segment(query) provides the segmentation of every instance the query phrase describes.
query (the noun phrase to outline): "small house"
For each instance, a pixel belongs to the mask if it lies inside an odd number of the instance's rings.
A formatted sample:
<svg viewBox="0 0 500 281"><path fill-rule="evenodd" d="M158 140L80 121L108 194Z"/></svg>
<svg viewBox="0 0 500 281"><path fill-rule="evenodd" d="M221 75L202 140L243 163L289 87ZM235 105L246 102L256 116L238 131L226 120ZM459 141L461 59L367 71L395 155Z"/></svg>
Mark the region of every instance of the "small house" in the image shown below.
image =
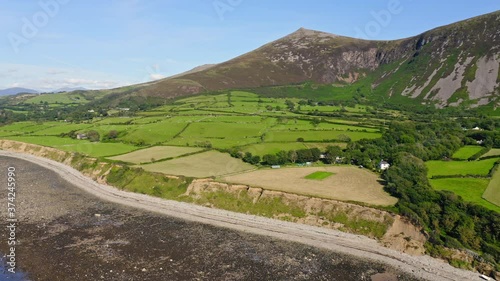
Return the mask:
<svg viewBox="0 0 500 281"><path fill-rule="evenodd" d="M382 160L379 164L378 167L381 170L387 170L390 166L391 165L387 162Z"/></svg>
<svg viewBox="0 0 500 281"><path fill-rule="evenodd" d="M87 135L82 133L78 134L77 133L77 138L78 140L82 140L87 139Z"/></svg>

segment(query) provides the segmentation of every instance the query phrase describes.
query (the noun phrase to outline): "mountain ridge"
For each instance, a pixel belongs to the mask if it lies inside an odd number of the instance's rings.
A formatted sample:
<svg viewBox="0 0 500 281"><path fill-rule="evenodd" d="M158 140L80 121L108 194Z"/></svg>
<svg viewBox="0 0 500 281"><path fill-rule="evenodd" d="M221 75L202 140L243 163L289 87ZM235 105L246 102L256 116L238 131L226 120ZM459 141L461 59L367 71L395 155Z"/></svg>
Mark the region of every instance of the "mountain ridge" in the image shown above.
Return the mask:
<svg viewBox="0 0 500 281"><path fill-rule="evenodd" d="M287 35L227 61L212 65L203 65L186 72L151 82L115 89L108 99L116 104L123 100L168 99L207 92L234 89L251 89L302 84L308 82L315 84L334 85L338 88L347 87L356 88L356 93L366 99L376 99L396 104L401 103L431 106L439 108L450 106L469 108L487 105L495 109L500 106L500 33L497 27L500 20L500 10L495 12L435 28L414 36L395 40L369 40L353 38L305 28L302 27Z"/></svg>
<svg viewBox="0 0 500 281"><path fill-rule="evenodd" d="M367 40L347 37L301 27L292 33L225 62L212 66L208 69L168 78L138 90L137 94L145 96L156 96L168 98L204 92L237 88L251 88L298 84L309 81L321 84L352 84L364 79L383 67L393 64L390 70L381 73L371 81L372 91L389 99L403 96L423 104L432 104L438 107L465 105L471 107L493 103L497 107L499 92L498 65L500 61L499 48L500 35L496 28L496 23L500 18L500 11L435 28L412 37L394 40Z"/></svg>

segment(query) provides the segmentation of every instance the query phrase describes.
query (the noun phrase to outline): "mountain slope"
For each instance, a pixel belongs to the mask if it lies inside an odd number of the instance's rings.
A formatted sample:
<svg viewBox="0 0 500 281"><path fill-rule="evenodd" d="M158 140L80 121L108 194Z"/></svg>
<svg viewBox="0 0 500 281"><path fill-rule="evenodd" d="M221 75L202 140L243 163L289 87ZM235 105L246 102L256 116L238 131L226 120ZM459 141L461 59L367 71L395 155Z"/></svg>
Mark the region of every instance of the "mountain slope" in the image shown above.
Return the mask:
<svg viewBox="0 0 500 281"><path fill-rule="evenodd" d="M438 107L464 105L471 107L487 104L497 105L499 101L500 32L497 25L500 20L500 11L434 29L414 37L390 41L372 41L350 38L302 28L291 34L243 55L204 70L165 79L139 89L135 94L143 96L152 96L168 98L216 90L297 84L307 81L323 84L338 84L343 85L357 83L365 85L369 84L370 94L386 97L395 102L412 102L426 104L433 104Z"/></svg>

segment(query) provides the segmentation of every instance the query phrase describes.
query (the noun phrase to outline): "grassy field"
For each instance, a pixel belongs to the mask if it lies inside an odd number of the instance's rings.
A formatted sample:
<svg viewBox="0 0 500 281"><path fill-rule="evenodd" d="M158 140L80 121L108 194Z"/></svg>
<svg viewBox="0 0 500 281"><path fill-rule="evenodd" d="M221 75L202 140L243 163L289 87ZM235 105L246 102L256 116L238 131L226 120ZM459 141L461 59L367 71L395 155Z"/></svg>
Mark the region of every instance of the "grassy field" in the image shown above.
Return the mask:
<svg viewBox="0 0 500 281"><path fill-rule="evenodd" d="M497 168L497 169L492 178L488 186L483 195L483 198L494 204L500 208L500 168Z"/></svg>
<svg viewBox="0 0 500 281"><path fill-rule="evenodd" d="M178 157L184 155L197 152L203 150L200 148L183 147L169 146L157 146L135 151L122 155L112 157L109 159L127 162L136 164L152 162L163 159L170 158Z"/></svg>
<svg viewBox="0 0 500 281"><path fill-rule="evenodd" d="M308 148L317 148L321 150L322 151L326 151L327 147L330 146L338 146L343 149L344 149L347 147L347 143L331 143L327 142L321 143L313 143L305 142L307 143L302 143Z"/></svg>
<svg viewBox="0 0 500 281"><path fill-rule="evenodd" d="M83 131L91 127L93 125L89 124L83 124L62 123L60 124L55 124L54 126L47 128L35 131L32 135L41 135L39 136L48 135L57 136L63 133L68 133L71 131Z"/></svg>
<svg viewBox="0 0 500 281"><path fill-rule="evenodd" d="M489 159L477 161L429 161L425 163L428 169L428 177L431 178L434 176L441 176L468 175L487 176L490 171L493 167L495 163L499 159L493 158L494 159Z"/></svg>
<svg viewBox="0 0 500 281"><path fill-rule="evenodd" d="M302 138L306 141L315 141L342 140L345 136L349 137L353 141L354 141L366 138L367 139L373 139L382 137L380 133L355 132L339 131L325 131L320 130L316 131L273 131L267 132L265 138L265 142L292 142L297 141L298 138Z"/></svg>
<svg viewBox="0 0 500 281"><path fill-rule="evenodd" d="M485 154L481 156L483 157L498 156L500 157L500 149L494 149L496 148L492 149Z"/></svg>
<svg viewBox="0 0 500 281"><path fill-rule="evenodd" d="M257 155L262 156L268 154L275 154L282 150L288 151L293 150L305 149L307 148L304 143L296 142L291 142L287 143L262 143L254 144L242 147L241 151L245 152L249 152L253 154L253 155Z"/></svg>
<svg viewBox="0 0 500 281"><path fill-rule="evenodd" d="M94 121L94 124L124 124L129 122L133 122L136 118L126 117L108 117L106 118L99 118Z"/></svg>
<svg viewBox="0 0 500 281"><path fill-rule="evenodd" d="M194 137L217 138L238 139L252 137L260 137L263 133L266 127L265 124L245 124L245 125L234 123L225 123L211 122L203 123L193 123L179 136L186 138Z"/></svg>
<svg viewBox="0 0 500 281"><path fill-rule="evenodd" d="M323 180L333 175L335 173L322 171L318 171L313 173L312 173L306 176L305 175L305 179L318 180Z"/></svg>
<svg viewBox="0 0 500 281"><path fill-rule="evenodd" d="M162 143L167 141L171 139L185 128L187 124L169 122L169 120L163 122L153 123L141 125L131 126L130 129L126 130L127 132L125 136L120 138L120 140L134 143L142 142L146 144L153 144Z"/></svg>
<svg viewBox="0 0 500 281"><path fill-rule="evenodd" d="M483 194L487 188L490 181L488 179L476 178L445 178L441 179L434 179L430 180L431 184L435 190L444 190L451 191L460 196L466 201L475 203L483 206L489 209L496 211L500 213L500 207L489 202L483 198ZM496 196L500 197L500 193L497 187ZM494 191L490 195L494 195ZM498 175L497 178L500 178ZM500 186L498 183L497 186Z"/></svg>
<svg viewBox="0 0 500 281"><path fill-rule="evenodd" d="M482 150L482 147L480 146L473 146L469 145L461 148L456 152L453 154L452 158L457 159L467 160L468 159L474 155L478 153Z"/></svg>
<svg viewBox="0 0 500 281"><path fill-rule="evenodd" d="M312 124L312 122L308 120L302 120L290 119L277 125L272 128L273 131L289 131L320 130L324 130L343 131L350 132L348 131L361 132L379 132L379 129L369 128L352 125L348 125L331 123L321 123L316 125Z"/></svg>
<svg viewBox="0 0 500 281"><path fill-rule="evenodd" d="M260 170L234 175L224 177L223 180L227 182L248 185L272 190L276 190L311 196L348 201L355 201L375 205L392 205L396 203L397 199L391 196L384 191L377 175L368 171L354 167L348 166L337 166L333 167L325 167L289 168ZM310 180L304 177L316 172L334 173L336 175L320 181L315 181L313 185Z"/></svg>
<svg viewBox="0 0 500 281"><path fill-rule="evenodd" d="M245 146L251 144L255 144L260 142L260 138L256 137L252 138L217 138L191 137L183 137L179 136L169 141L164 143L164 145L185 146L198 146L202 145L206 143L210 143L212 147L220 149L226 149L231 148L237 146Z"/></svg>
<svg viewBox="0 0 500 281"><path fill-rule="evenodd" d="M227 154L214 151L210 151L197 154L166 161L153 163L151 164L140 165L145 171L158 172L173 175L181 175L191 177L198 177L202 178L204 177L219 176L241 172L255 169L255 167L249 164L243 162L239 159L236 159Z"/></svg>
<svg viewBox="0 0 500 281"><path fill-rule="evenodd" d="M295 102L296 110L302 98L293 97L263 96L243 91L233 91L228 93L198 95L176 100L171 103L151 109L147 112L140 112L135 116L119 116L96 117L92 120L84 123L74 123L50 121L43 122L20 122L0 127L0 138L16 138L21 141L56 147L60 146L63 150L80 152L95 156L114 156L124 154L145 146L176 146L175 150L197 151L201 148L212 147L218 149L237 148L255 155L275 154L281 150L294 150L317 147L324 151L328 145L338 145L344 148L349 140L355 141L364 138L377 138L381 136L379 128L370 125L368 113L370 109L364 106L356 106L345 109L363 117L328 117L314 118L317 122L312 122L313 117L304 113L316 110L326 112L342 110L340 106L302 106L303 113L291 112L287 107L287 101ZM75 92L68 95L54 94L37 96L29 99L29 103L47 103L51 106L73 105L100 98L114 91L100 91L88 93ZM143 150L113 159L139 163L180 156L167 151L172 148L154 148L150 150ZM61 134L75 131L81 133L94 130L100 134L101 140L112 131L119 132L113 143L96 143L58 138ZM305 85L311 91L325 94L334 88L328 87ZM301 88L289 87L285 91L305 91ZM368 127L358 126L360 120ZM297 142L298 138L303 138L305 142ZM276 88L280 91L286 88Z"/></svg>
<svg viewBox="0 0 500 281"><path fill-rule="evenodd" d="M127 153L137 149L139 147L121 143L94 143L84 140L77 140L69 138L64 138L52 136L25 136L21 137L4 137L6 139L52 147L61 150L72 152L77 152L94 157L99 157L117 155Z"/></svg>

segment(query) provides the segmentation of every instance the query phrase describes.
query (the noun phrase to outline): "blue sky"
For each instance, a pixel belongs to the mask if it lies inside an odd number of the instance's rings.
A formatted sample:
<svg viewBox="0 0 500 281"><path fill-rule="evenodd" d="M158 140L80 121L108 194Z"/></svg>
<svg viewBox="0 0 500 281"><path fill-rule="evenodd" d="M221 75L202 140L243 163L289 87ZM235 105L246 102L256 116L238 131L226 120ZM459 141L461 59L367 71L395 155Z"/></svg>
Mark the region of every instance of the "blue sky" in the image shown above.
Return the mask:
<svg viewBox="0 0 500 281"><path fill-rule="evenodd" d="M421 0L352 0L348 1L332 0L305 1L281 0L102 0L0 0L0 89L14 86L48 90L66 87L107 88L149 81L182 72L202 64L223 62L286 35L302 27L348 36L369 39L397 39L412 36L433 28L500 9L500 1L493 0L457 1Z"/></svg>

